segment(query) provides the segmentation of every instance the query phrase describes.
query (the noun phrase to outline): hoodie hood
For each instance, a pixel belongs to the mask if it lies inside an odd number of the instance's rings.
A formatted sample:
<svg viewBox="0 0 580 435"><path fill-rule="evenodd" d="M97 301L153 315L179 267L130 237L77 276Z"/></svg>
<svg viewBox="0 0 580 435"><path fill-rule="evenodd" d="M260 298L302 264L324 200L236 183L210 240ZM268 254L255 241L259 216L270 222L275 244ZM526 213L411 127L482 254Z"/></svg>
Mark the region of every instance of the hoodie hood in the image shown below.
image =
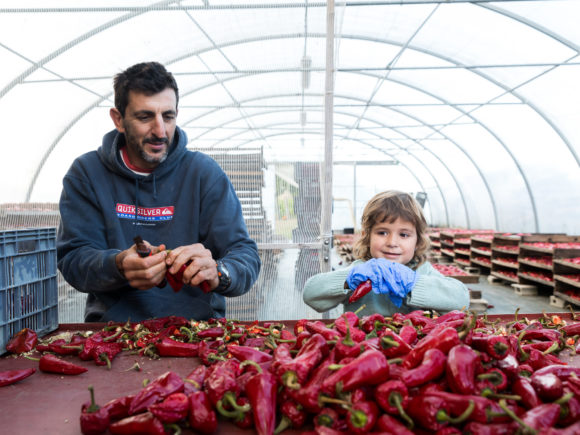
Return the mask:
<svg viewBox="0 0 580 435"><path fill-rule="evenodd" d="M145 178L148 176L137 175L126 167L119 155L119 150L124 146L126 142L124 134L115 129L106 134L103 138L102 145L98 148L97 153L103 164L110 170L124 177L132 179L139 178ZM171 144L167 158L155 168L152 173L156 179L160 179L172 171L186 152L188 140L186 133L177 126L172 144Z"/></svg>

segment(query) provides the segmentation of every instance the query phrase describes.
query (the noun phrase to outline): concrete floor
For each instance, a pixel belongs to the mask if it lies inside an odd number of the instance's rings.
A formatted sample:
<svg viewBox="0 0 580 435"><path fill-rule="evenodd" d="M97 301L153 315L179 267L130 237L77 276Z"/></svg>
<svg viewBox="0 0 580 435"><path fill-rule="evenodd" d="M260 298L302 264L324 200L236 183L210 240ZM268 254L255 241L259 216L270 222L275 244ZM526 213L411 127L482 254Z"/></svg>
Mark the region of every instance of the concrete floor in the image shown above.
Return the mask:
<svg viewBox="0 0 580 435"><path fill-rule="evenodd" d="M502 283L492 284L488 282L488 275L481 275L479 283L469 284L465 284L469 289L481 291L483 299L487 300L488 304L488 308L486 312L489 314L513 314L517 308L520 308L519 313L526 314L524 313L558 312L568 311L568 308L562 308L550 305L550 296L551 292L549 288L540 288L537 296L523 296L516 294L514 289L506 283Z"/></svg>

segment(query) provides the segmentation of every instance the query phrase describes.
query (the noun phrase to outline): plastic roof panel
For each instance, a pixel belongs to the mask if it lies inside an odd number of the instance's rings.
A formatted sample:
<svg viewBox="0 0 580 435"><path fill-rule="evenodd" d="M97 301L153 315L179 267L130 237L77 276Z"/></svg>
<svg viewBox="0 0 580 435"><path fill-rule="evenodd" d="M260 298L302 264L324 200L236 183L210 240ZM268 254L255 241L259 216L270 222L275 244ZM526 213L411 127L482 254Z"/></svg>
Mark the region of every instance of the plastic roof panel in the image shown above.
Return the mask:
<svg viewBox="0 0 580 435"><path fill-rule="evenodd" d="M0 115L10 127L5 134L7 156L0 161L1 202L58 202L62 176L77 154L98 148L103 134L114 127L107 112L113 103L112 77L135 62L155 60L165 63L175 75L181 91L178 122L188 134L191 148L212 150L262 147L269 162L324 159L325 131L332 131L334 160L400 161L385 174L396 174L390 186L427 193L430 223L507 231L580 233L580 131L577 127L580 98L580 27L580 2L572 0L552 1L418 1L370 0L335 4L334 83L332 90L333 128L329 128L325 115L327 3L321 2L196 0L148 2L132 0L118 1L10 1L0 7ZM378 188L371 175L383 173L370 167L361 179ZM562 210L555 219L550 211ZM373 189L361 187L361 195Z"/></svg>

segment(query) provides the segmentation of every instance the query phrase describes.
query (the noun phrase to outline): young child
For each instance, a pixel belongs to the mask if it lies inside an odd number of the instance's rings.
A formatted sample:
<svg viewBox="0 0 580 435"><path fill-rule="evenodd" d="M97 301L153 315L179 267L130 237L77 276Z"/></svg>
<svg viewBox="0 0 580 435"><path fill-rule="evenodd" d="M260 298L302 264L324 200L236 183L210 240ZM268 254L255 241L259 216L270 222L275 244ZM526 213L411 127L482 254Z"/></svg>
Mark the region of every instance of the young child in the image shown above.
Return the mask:
<svg viewBox="0 0 580 435"><path fill-rule="evenodd" d="M356 311L363 303L366 307L359 315L378 313L386 316L398 312L406 313L418 309L432 309L441 313L469 306L469 292L463 283L455 279L443 276L426 259L426 254L429 248L429 239L426 233L427 224L420 207L411 195L398 191L390 190L374 196L365 207L362 218L362 235L355 245L355 255L358 259L352 263L350 268L314 275L305 284L303 296L304 302L317 311L324 312L343 303L345 311ZM349 298L358 285L369 279L372 284L372 291L354 303L349 303Z"/></svg>

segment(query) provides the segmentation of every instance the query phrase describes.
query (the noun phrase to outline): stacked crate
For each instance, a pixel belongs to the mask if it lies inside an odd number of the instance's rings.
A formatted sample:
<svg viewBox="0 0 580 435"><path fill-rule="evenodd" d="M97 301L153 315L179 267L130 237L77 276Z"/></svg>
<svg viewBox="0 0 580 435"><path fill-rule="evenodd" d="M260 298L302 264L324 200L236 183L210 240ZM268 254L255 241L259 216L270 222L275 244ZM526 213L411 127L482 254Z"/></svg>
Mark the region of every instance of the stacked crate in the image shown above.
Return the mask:
<svg viewBox="0 0 580 435"><path fill-rule="evenodd" d="M493 237L491 245L491 266L490 275L512 283L518 283L518 263L519 247L521 236L509 234L498 234Z"/></svg>
<svg viewBox="0 0 580 435"><path fill-rule="evenodd" d="M580 249L560 249L556 248L553 253L554 293L556 297L576 305L580 305Z"/></svg>
<svg viewBox="0 0 580 435"><path fill-rule="evenodd" d="M489 274L492 266L491 259L491 255L492 251L491 248L494 235L492 234L483 234L479 235L475 235L471 237L470 252L470 262L472 266L479 268L481 274Z"/></svg>

